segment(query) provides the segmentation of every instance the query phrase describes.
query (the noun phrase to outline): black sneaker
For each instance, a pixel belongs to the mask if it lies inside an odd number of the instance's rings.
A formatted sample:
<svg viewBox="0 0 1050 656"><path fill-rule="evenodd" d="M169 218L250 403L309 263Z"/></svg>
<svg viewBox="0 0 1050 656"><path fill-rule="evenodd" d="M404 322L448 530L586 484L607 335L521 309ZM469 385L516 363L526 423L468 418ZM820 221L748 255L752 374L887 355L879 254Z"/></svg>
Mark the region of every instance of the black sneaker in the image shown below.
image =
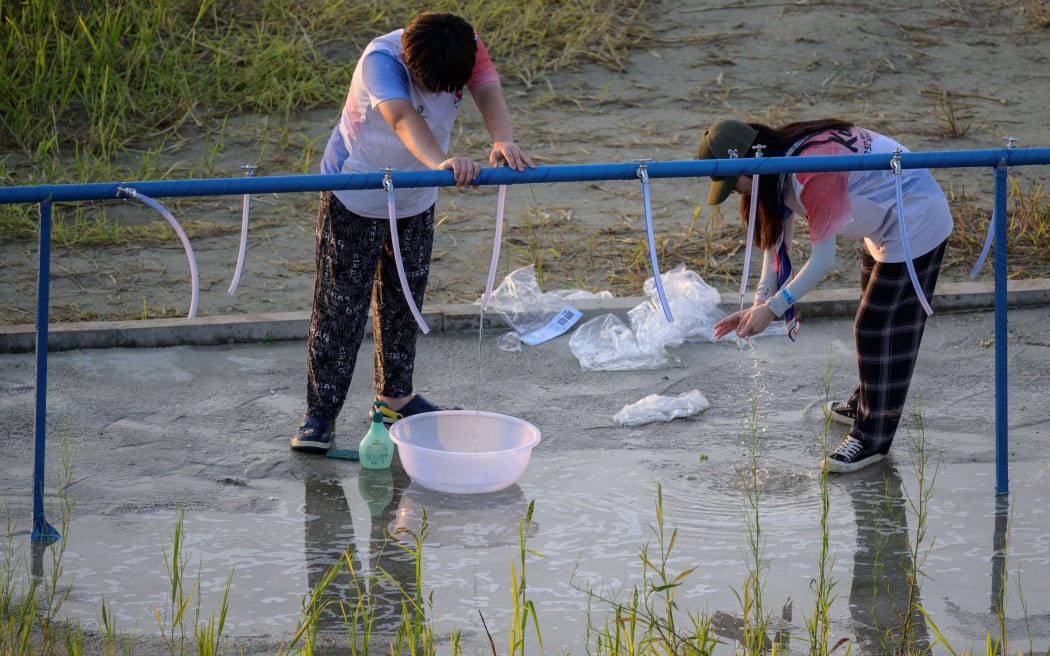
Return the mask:
<svg viewBox="0 0 1050 656"><path fill-rule="evenodd" d="M856 417L856 408L850 405L846 402L830 401L825 404L824 409L825 417L834 422L846 425L852 426Z"/></svg>
<svg viewBox="0 0 1050 656"><path fill-rule="evenodd" d="M334 438L335 420L318 418L307 415L303 419L295 435L290 441L292 449L305 452L326 453L330 448Z"/></svg>
<svg viewBox="0 0 1050 656"><path fill-rule="evenodd" d="M854 472L884 459L886 454L872 450L859 440L851 435L847 435L833 452L829 453L826 459L821 462L821 467L830 472L839 473L845 473Z"/></svg>
<svg viewBox="0 0 1050 656"><path fill-rule="evenodd" d="M392 424L398 420L408 416L448 409L460 409L458 408L444 408L437 406L430 402L421 395L417 394L399 410L395 411L388 406L383 401L376 399L373 403L371 412L380 412L383 416L384 424L388 425Z"/></svg>

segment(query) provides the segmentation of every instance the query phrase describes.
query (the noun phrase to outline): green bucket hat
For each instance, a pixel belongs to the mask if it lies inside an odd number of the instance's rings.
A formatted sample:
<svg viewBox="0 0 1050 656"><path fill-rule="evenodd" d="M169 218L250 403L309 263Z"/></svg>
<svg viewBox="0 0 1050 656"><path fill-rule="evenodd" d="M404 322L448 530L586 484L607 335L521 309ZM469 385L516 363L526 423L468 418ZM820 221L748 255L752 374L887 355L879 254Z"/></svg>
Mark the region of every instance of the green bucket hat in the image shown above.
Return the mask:
<svg viewBox="0 0 1050 656"><path fill-rule="evenodd" d="M757 136L758 132L747 123L731 119L714 122L704 133L699 145L698 159L725 159L739 157L746 157ZM707 200L707 205L718 205L725 201L732 191L737 176L713 176Z"/></svg>

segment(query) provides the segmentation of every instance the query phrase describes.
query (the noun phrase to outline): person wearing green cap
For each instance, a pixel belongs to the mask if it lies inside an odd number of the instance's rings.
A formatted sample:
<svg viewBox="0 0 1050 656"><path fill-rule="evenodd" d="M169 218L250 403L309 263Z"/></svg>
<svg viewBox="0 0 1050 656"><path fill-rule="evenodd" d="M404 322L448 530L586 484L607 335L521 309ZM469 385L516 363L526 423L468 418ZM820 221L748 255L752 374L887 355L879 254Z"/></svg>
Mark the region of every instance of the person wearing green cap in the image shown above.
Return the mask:
<svg viewBox="0 0 1050 656"><path fill-rule="evenodd" d="M735 191L741 194L741 215L747 227L754 203L754 246L763 249L763 268L752 307L728 315L714 325L716 339L734 332L743 339L763 332L775 318L785 318L790 336L796 329L793 306L835 266L836 237L862 240L861 295L853 326L858 367L858 385L849 400L828 403L825 410L831 420L851 426L840 445L820 464L831 472L853 472L884 459L894 439L908 392L927 317L927 299L933 294L948 237L955 227L944 192L927 169L799 173L714 177L708 195L707 204L720 205ZM699 159L763 157L847 155L906 152L904 147L890 138L837 118L790 123L776 128L732 119L717 121L706 130L699 145ZM795 216L807 221L812 248L809 259L793 276L789 257ZM912 281L906 262L911 258L920 292ZM902 208L897 203L897 182L901 183Z"/></svg>

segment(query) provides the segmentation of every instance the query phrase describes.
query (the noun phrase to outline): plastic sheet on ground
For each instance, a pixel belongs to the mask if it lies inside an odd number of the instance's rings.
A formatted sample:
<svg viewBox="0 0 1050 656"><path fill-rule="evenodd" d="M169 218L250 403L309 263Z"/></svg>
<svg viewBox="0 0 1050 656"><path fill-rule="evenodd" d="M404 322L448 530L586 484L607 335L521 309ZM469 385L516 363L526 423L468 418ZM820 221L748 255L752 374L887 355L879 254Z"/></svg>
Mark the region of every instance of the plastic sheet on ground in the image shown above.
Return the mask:
<svg viewBox="0 0 1050 656"><path fill-rule="evenodd" d="M647 299L628 312L630 327L613 314L593 318L579 326L570 339L570 348L584 370L618 370L655 369L667 364L673 359L666 350L682 345L685 341L721 341L737 343L736 336L728 335L719 340L714 339L714 324L726 315L719 307L720 294L697 274L681 265L661 276L662 285L673 318L673 322L666 321L653 278L648 279L642 287ZM783 322L774 322L761 336L783 333Z"/></svg>
<svg viewBox="0 0 1050 656"><path fill-rule="evenodd" d="M542 330L569 305L575 300L605 298L612 298L611 292L603 291L595 293L577 289L563 289L546 292L541 291L537 282L533 264L512 271L492 293L489 300L489 308L500 316L513 331L502 336L498 344L501 349L507 351L521 351L522 338Z"/></svg>
<svg viewBox="0 0 1050 656"><path fill-rule="evenodd" d="M691 416L710 407L710 403L699 390L694 389L674 397L652 394L622 408L613 418L614 422L620 426L631 427L661 421L666 422L677 418Z"/></svg>

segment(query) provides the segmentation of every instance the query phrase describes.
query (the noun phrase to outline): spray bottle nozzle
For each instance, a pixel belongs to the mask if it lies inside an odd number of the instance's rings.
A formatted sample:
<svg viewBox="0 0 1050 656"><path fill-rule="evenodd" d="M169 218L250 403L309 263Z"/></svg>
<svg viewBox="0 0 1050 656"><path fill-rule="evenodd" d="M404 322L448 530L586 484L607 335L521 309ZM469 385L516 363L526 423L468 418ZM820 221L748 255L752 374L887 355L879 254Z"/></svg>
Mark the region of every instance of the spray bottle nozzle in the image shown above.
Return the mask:
<svg viewBox="0 0 1050 656"><path fill-rule="evenodd" d="M372 417L372 421L375 422L383 421L383 416L382 409L389 407L387 403L377 398L373 401L372 406L373 412Z"/></svg>

